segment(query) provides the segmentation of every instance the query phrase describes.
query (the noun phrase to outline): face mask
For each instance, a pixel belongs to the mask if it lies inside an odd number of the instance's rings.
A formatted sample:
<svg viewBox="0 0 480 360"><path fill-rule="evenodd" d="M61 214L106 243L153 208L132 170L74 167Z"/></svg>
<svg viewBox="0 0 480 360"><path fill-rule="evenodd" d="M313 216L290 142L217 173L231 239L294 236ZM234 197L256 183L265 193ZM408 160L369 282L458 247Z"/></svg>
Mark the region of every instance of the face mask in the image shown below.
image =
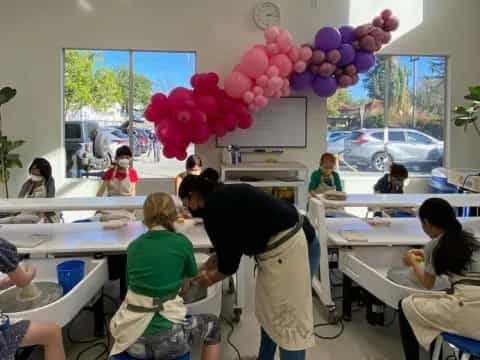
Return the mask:
<svg viewBox="0 0 480 360"><path fill-rule="evenodd" d="M203 218L205 215L205 209L203 208L199 208L195 210L189 208L189 211L194 218Z"/></svg>
<svg viewBox="0 0 480 360"><path fill-rule="evenodd" d="M126 159L122 159L118 161L118 166L124 168L128 168L130 165L130 160Z"/></svg>
<svg viewBox="0 0 480 360"><path fill-rule="evenodd" d="M201 174L201 170L192 170L188 172L190 175L194 175L197 176Z"/></svg>
<svg viewBox="0 0 480 360"><path fill-rule="evenodd" d="M34 182L39 182L43 181L43 177L41 176L35 175L31 175L31 180Z"/></svg>

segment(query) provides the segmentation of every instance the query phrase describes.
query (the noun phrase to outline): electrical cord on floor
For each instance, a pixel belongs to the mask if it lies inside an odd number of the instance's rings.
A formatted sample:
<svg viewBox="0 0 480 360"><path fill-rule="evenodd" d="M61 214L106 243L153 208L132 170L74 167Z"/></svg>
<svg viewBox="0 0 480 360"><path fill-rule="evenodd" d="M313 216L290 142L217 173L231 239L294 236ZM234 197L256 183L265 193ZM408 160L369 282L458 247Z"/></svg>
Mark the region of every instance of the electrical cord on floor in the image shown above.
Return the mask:
<svg viewBox="0 0 480 360"><path fill-rule="evenodd" d="M231 340L231 338L234 332L234 327L233 323L228 320L222 315L220 315L220 319L226 323L230 328L230 331L227 337L227 342L230 347L235 351L237 356L238 356L238 360L241 360L241 354L237 347L235 346Z"/></svg>
<svg viewBox="0 0 480 360"><path fill-rule="evenodd" d="M314 330L314 334L317 338L325 340L334 340L338 338L343 334L344 330L344 324L342 320L338 320L340 321L337 324L339 325L339 329L338 333L332 336L326 336L320 335L316 332ZM321 327L323 327L335 325L336 324L324 323L319 323L314 325L314 329Z"/></svg>

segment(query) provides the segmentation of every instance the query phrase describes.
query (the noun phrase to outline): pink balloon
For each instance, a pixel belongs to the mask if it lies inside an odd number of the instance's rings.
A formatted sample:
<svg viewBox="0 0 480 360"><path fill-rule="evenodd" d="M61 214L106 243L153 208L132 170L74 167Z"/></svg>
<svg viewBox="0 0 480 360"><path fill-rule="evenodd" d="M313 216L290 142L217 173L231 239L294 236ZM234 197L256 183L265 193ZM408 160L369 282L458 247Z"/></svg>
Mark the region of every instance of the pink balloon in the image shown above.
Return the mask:
<svg viewBox="0 0 480 360"><path fill-rule="evenodd" d="M300 49L297 47L293 47L289 50L288 55L289 57L292 62L295 62L299 60L300 56Z"/></svg>
<svg viewBox="0 0 480 360"><path fill-rule="evenodd" d="M392 10L388 9L384 9L386 10L383 10L381 14L381 18L386 21L387 20L391 17L393 13Z"/></svg>
<svg viewBox="0 0 480 360"><path fill-rule="evenodd" d="M355 65L353 64L351 64L345 67L345 73L350 76L352 76L356 74L357 73L357 69Z"/></svg>
<svg viewBox="0 0 480 360"><path fill-rule="evenodd" d="M341 59L341 53L336 49L332 50L330 50L327 54L327 60L332 64L337 64Z"/></svg>
<svg viewBox="0 0 480 360"><path fill-rule="evenodd" d="M290 75L293 66L291 60L284 54L280 54L275 56L270 60L270 64L277 67L279 71L279 75L282 77L286 77Z"/></svg>
<svg viewBox="0 0 480 360"><path fill-rule="evenodd" d="M342 87L346 87L352 84L352 78L350 76L346 75L341 75L338 79L338 84Z"/></svg>
<svg viewBox="0 0 480 360"><path fill-rule="evenodd" d="M252 82L247 76L240 72L232 72L228 78L225 81L224 85L226 93L233 98L237 99L241 99L246 91L251 90Z"/></svg>
<svg viewBox="0 0 480 360"><path fill-rule="evenodd" d="M247 116L246 116L239 118L238 123L238 127L241 129L247 129L251 127L253 123L253 118L249 115Z"/></svg>
<svg viewBox="0 0 480 360"><path fill-rule="evenodd" d="M216 99L212 96L202 96L197 99L197 104L199 109L203 111L204 111L207 116L214 116L218 114L219 110L218 105Z"/></svg>
<svg viewBox="0 0 480 360"><path fill-rule="evenodd" d="M383 27L384 23L384 21L381 16L378 16L373 19L372 24L377 27Z"/></svg>
<svg viewBox="0 0 480 360"><path fill-rule="evenodd" d="M253 92L249 91L248 91L244 93L243 98L244 102L248 104L252 103L255 97L255 94Z"/></svg>
<svg viewBox="0 0 480 360"><path fill-rule="evenodd" d="M277 38L280 34L280 31L278 27L272 26L273 27L268 27L264 32L264 36L267 43L271 43L276 42Z"/></svg>
<svg viewBox="0 0 480 360"><path fill-rule="evenodd" d="M275 98L281 98L282 96L282 90L279 90L275 92L273 96Z"/></svg>
<svg viewBox="0 0 480 360"><path fill-rule="evenodd" d="M282 96L286 97L290 96L291 92L291 89L289 88L285 88L287 89L282 89Z"/></svg>
<svg viewBox="0 0 480 360"><path fill-rule="evenodd" d="M261 108L266 106L268 104L268 100L267 97L263 96L264 95L260 95L255 97L255 104L259 107Z"/></svg>
<svg viewBox="0 0 480 360"><path fill-rule="evenodd" d="M267 54L262 50L258 48L253 48L246 52L242 57L240 63L240 68L242 72L251 78L256 78L264 73L268 67L269 60Z"/></svg>
<svg viewBox="0 0 480 360"><path fill-rule="evenodd" d="M328 63L323 63L325 64L320 65L318 72L320 76L324 77L328 77L332 75L335 71L336 70L336 66L332 64Z"/></svg>
<svg viewBox="0 0 480 360"><path fill-rule="evenodd" d="M274 66L270 66L267 71L267 76L271 78L279 75L279 71L278 67Z"/></svg>
<svg viewBox="0 0 480 360"><path fill-rule="evenodd" d="M256 86L253 88L253 92L255 96L262 95L264 94L264 89L262 87ZM268 81L267 82L268 84Z"/></svg>
<svg viewBox="0 0 480 360"><path fill-rule="evenodd" d="M326 57L325 52L324 52L321 50L314 50L312 54L311 61L313 64L318 65L319 65L324 62Z"/></svg>
<svg viewBox="0 0 480 360"><path fill-rule="evenodd" d="M299 54L302 61L308 62L311 58L313 53L311 48L306 46L303 46L300 50Z"/></svg>
<svg viewBox="0 0 480 360"><path fill-rule="evenodd" d="M285 79L284 78L283 83L282 89L289 88L290 86L290 81L287 79Z"/></svg>
<svg viewBox="0 0 480 360"><path fill-rule="evenodd" d="M256 84L261 87L266 87L268 83L268 76L264 75L262 75L256 79Z"/></svg>
<svg viewBox="0 0 480 360"><path fill-rule="evenodd" d="M307 65L306 62L299 60L301 61L297 61L294 66L294 71L298 73L303 73L306 69Z"/></svg>
<svg viewBox="0 0 480 360"><path fill-rule="evenodd" d="M281 89L283 85L283 81L280 77L276 76L269 79L268 84L268 88L274 91L274 92L279 90Z"/></svg>
<svg viewBox="0 0 480 360"><path fill-rule="evenodd" d="M388 32L397 30L399 26L399 20L396 16L392 16L386 21L384 26L384 30L388 31Z"/></svg>
<svg viewBox="0 0 480 360"><path fill-rule="evenodd" d="M270 56L272 56L278 54L280 52L280 48L279 48L278 44L274 43L271 43L267 45L267 51Z"/></svg>
<svg viewBox="0 0 480 360"><path fill-rule="evenodd" d="M278 38L278 43L280 51L284 53L288 52L291 49L293 40L291 35L287 30L283 30Z"/></svg>
<svg viewBox="0 0 480 360"><path fill-rule="evenodd" d="M364 36L360 41L360 47L365 50L369 52L374 52L375 50L375 39L370 35L366 35L368 36Z"/></svg>
<svg viewBox="0 0 480 360"><path fill-rule="evenodd" d="M251 103L248 107L248 109L252 112L256 112L258 109L257 105L253 103ZM238 126L241 128L240 125ZM240 124L240 120L239 123Z"/></svg>
<svg viewBox="0 0 480 360"><path fill-rule="evenodd" d="M275 91L269 87L268 86L265 90L264 96L265 95L267 97L271 97L273 96Z"/></svg>

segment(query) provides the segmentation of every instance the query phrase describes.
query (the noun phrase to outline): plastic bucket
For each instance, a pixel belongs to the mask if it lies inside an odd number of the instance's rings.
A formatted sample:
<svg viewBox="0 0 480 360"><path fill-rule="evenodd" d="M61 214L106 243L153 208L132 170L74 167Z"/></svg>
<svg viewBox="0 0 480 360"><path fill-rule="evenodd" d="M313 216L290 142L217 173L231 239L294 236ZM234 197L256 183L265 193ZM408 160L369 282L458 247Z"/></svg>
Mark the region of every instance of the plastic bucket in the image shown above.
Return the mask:
<svg viewBox="0 0 480 360"><path fill-rule="evenodd" d="M70 260L64 262L57 265L57 276L59 285L62 287L64 295L66 294L72 289L83 279L85 272L85 265L84 261L80 260Z"/></svg>

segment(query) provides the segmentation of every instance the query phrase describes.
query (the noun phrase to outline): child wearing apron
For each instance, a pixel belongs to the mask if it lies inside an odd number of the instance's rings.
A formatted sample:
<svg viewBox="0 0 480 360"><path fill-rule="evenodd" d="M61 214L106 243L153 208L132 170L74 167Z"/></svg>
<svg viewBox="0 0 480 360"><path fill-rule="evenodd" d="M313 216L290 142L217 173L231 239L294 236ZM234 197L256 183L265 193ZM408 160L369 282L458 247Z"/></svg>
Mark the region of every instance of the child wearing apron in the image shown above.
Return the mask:
<svg viewBox="0 0 480 360"><path fill-rule="evenodd" d="M424 230L432 239L423 250L411 250L404 255L404 263L413 268L418 280L425 288L430 289L434 286L436 277L443 275L448 276L452 287L446 293L414 294L402 300L399 307L401 336L406 360L419 360L419 345L428 350L436 337L445 332L480 340L480 244L470 233L463 230L455 215L454 209L444 199L432 198L423 203L419 210L419 216ZM424 268L419 264L416 257L424 257Z"/></svg>
<svg viewBox="0 0 480 360"><path fill-rule="evenodd" d="M310 195L314 197L318 194L322 194L328 191L334 190L339 191L343 191L341 182L339 174L334 170L336 162L335 156L330 153L325 153L321 156L320 163L320 167L312 173L309 188Z"/></svg>
<svg viewBox="0 0 480 360"><path fill-rule="evenodd" d="M24 347L36 345L45 346L44 354L46 360L65 360L61 328L57 325L38 321L26 321L24 320L15 322L0 312L0 359L5 360L14 360L16 351L20 347ZM19 264L19 258L16 247L12 244L3 239L0 239L0 272L8 275L0 280L0 290L6 289L12 286L24 287L31 283L35 275L35 269L29 268L24 270Z"/></svg>
<svg viewBox="0 0 480 360"><path fill-rule="evenodd" d="M112 336L115 341L110 355L114 355L126 351L129 355L139 359L166 360L175 359L188 353L193 343L204 340L202 360L220 360L220 340L221 332L218 319L215 315L206 314L187 316L187 309L178 293L187 290L191 279L197 275L197 267L191 242L184 236L174 232L173 224L177 216L176 208L169 194L155 193L148 196L144 205L144 222L149 230L129 245L127 252L127 268L128 290L127 296L112 320L110 326Z"/></svg>
<svg viewBox="0 0 480 360"><path fill-rule="evenodd" d="M107 171L104 176L102 185L98 191L96 196L104 196L106 191L107 196L136 196L136 184L138 181L138 175L135 169L131 167L132 153L128 146L123 146L117 149L115 160L116 161L116 165ZM100 216L100 221L121 220L131 221L135 220L135 215L133 211L123 210L102 210L96 213Z"/></svg>

